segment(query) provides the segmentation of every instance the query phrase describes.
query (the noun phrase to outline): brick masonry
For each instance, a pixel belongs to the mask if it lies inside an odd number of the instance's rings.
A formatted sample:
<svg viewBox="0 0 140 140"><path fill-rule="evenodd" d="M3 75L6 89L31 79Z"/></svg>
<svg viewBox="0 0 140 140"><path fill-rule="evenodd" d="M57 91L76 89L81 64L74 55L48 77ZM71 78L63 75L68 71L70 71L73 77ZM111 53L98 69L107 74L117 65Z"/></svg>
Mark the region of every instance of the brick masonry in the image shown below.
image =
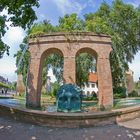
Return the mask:
<svg viewBox="0 0 140 140"><path fill-rule="evenodd" d="M53 53L58 53L63 56L64 60L64 68L63 77L65 82L68 83L75 83L76 79L76 67L75 60L76 56L80 53L85 52L89 53L95 56L97 60L97 72L98 78L99 100L99 108L101 108L110 109L113 105L112 79L110 67L109 57L111 50L112 52L111 44L111 40L110 36L104 35L102 34L100 35L92 33L87 33L82 32L84 33L61 33L45 34L37 37L33 37L29 39L29 49L31 56L29 71L28 76L27 95L27 99L26 103L27 107L39 107L40 105L41 87L41 76L43 60L50 54Z"/></svg>

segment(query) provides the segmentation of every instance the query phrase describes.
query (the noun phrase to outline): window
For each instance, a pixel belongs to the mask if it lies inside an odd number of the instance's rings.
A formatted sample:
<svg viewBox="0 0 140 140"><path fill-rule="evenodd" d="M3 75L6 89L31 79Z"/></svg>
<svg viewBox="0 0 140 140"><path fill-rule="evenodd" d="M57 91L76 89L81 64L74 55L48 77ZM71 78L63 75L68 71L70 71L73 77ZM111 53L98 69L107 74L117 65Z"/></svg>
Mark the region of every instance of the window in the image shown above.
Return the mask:
<svg viewBox="0 0 140 140"><path fill-rule="evenodd" d="M95 88L95 84L92 84L92 88Z"/></svg>
<svg viewBox="0 0 140 140"><path fill-rule="evenodd" d="M86 87L89 87L89 83L85 84L88 86Z"/></svg>
<svg viewBox="0 0 140 140"><path fill-rule="evenodd" d="M87 91L87 97L90 97L90 93L91 92Z"/></svg>

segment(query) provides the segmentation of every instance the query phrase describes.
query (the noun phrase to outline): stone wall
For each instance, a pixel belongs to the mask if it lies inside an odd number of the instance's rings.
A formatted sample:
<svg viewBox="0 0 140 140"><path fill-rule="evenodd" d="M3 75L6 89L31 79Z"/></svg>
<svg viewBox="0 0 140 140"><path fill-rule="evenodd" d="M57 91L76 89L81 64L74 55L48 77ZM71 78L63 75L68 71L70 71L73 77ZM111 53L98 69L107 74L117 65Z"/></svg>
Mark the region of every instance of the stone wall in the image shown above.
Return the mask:
<svg viewBox="0 0 140 140"><path fill-rule="evenodd" d="M55 112L53 113L49 113L45 111L34 110L21 108L19 107L12 107L8 105L0 104L0 116L4 116L13 118L13 119L31 123L45 126L62 127L81 127L98 126L116 123L133 119L139 117L140 117L140 106L129 107L115 110L109 111L97 112L87 113L89 112L81 113L59 113Z"/></svg>

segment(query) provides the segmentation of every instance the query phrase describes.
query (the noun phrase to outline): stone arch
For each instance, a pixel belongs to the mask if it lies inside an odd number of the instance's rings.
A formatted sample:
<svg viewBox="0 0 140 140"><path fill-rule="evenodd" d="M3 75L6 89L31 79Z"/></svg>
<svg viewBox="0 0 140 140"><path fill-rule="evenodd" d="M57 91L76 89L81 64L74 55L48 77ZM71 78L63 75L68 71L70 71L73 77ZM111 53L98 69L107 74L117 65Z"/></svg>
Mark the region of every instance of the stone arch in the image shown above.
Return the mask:
<svg viewBox="0 0 140 140"><path fill-rule="evenodd" d="M84 53L85 52L94 56L95 56L96 59L98 55L98 53L96 52L97 51L92 48L87 47L83 47L81 48L76 52L76 56L80 54L80 53Z"/></svg>
<svg viewBox="0 0 140 140"><path fill-rule="evenodd" d="M39 52L41 53L35 57L34 59L33 54L34 53L30 52L32 57L31 58L30 67L31 67L28 73L28 88L28 92L30 92L29 90L31 90L32 91L26 99L27 100L26 102L26 106L29 107L40 107L41 94L42 82L42 72L44 59L50 55L51 54L58 54L64 57L62 50L61 50L57 48L52 48L54 47L46 49L45 49Z"/></svg>
<svg viewBox="0 0 140 140"><path fill-rule="evenodd" d="M62 57L63 59L62 60L62 64L61 62L62 66L62 70L63 70L63 63L64 55L62 51L63 50L61 50L57 48L51 47L53 48L46 49L41 55L41 62L43 66L41 68L45 67L44 66L44 62L47 58L48 59L49 56L53 54L56 54ZM43 69L41 69L41 75L42 75L41 78L43 76L42 73L43 75L42 71L43 73ZM43 79L40 80L43 81ZM40 91L39 91L40 93L42 92ZM57 60L56 59L56 61L57 61ZM62 72L63 71L61 71L61 72ZM39 81L39 83L40 83L40 82ZM43 85L43 84L42 83L42 85Z"/></svg>
<svg viewBox="0 0 140 140"><path fill-rule="evenodd" d="M79 32L81 33L58 33L46 34L36 37L38 38L34 37L29 39L29 50L31 54L31 59L28 76L27 95L26 105L29 107L36 107L40 106L40 98L39 94L40 90L39 84L40 86L40 80L39 78L41 73L42 61L45 58L43 57L54 51L63 54L64 60L64 69L63 76L66 83L75 83L75 78L76 80L75 73L75 58L78 53L85 51L91 53L95 55L97 60L97 71L98 77L99 99L99 108L111 108L113 105L112 81L111 71L110 68L109 55L112 49L111 46L111 40L110 36L102 34L98 34L83 32L84 33Z"/></svg>
<svg viewBox="0 0 140 140"><path fill-rule="evenodd" d="M76 57L81 53L87 53L93 56L94 56L94 57L96 60L96 62L98 57L98 53L94 48L86 47L87 46L83 47L78 50L77 51L75 57Z"/></svg>
<svg viewBox="0 0 140 140"><path fill-rule="evenodd" d="M53 48L49 48L43 51L41 55L41 59L45 59L43 58L51 54L55 53L60 55L64 57L63 51L62 50L58 48L52 47Z"/></svg>
<svg viewBox="0 0 140 140"><path fill-rule="evenodd" d="M99 47L101 48L100 49L95 47L92 45L87 45L90 47L83 46L81 45L80 49L76 51L76 56L81 53L86 52L94 56L96 60L96 71L98 79L98 86L99 94L98 92L99 97L98 98L98 102L99 108L111 108L113 104L112 86L112 80L110 66L109 59L110 53L112 49L110 48L105 47L104 45Z"/></svg>
<svg viewBox="0 0 140 140"><path fill-rule="evenodd" d="M86 53L94 57L94 58L97 62L98 53L97 55L96 49L95 51L94 49L89 47L84 46L78 50L77 51L75 55L75 58L77 58L80 54L85 53ZM76 65L76 74L77 72L77 63ZM77 78L77 76L75 77ZM75 60L76 62L76 59ZM76 80L77 80L78 79L76 79Z"/></svg>

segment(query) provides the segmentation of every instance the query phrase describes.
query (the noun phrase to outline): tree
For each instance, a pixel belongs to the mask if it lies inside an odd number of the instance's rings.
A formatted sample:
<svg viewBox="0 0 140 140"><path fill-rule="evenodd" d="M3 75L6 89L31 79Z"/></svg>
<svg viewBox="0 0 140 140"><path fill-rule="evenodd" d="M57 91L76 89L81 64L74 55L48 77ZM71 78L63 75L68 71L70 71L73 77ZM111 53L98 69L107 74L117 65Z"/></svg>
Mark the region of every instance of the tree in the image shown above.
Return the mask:
<svg viewBox="0 0 140 140"><path fill-rule="evenodd" d="M36 23L32 26L33 27L28 30L28 35L31 36L36 36L37 34L37 36L41 34L55 32L59 31L58 30L58 28L57 28L50 23L51 22L47 20L43 20L45 21L38 23Z"/></svg>
<svg viewBox="0 0 140 140"><path fill-rule="evenodd" d="M134 58L134 56L138 51L140 47L140 29L139 31L140 23L140 12L139 8L135 9L132 5L128 4L124 4L121 0L115 0L110 7L106 2L102 3L98 11L96 12L85 15L86 29L86 30L91 31L98 33L104 33L110 35L112 39L112 46L113 50L110 57L112 74L113 78L113 85L116 86L120 85L123 81L125 85L125 72L128 68L128 62L132 62Z"/></svg>
<svg viewBox="0 0 140 140"><path fill-rule="evenodd" d="M7 53L9 53L8 50L9 50L9 46L6 45L2 40L2 38L6 32L8 28L6 24L7 22L11 22L11 26L19 26L23 28L24 29L31 27L31 26L33 23L33 21L37 19L37 18L34 11L32 7L34 6L38 7L39 5L38 0L6 0L0 0L0 12L4 11L5 9L8 13L8 16L3 14L4 15L0 15L0 58L2 57L5 51L7 51Z"/></svg>
<svg viewBox="0 0 140 140"><path fill-rule="evenodd" d="M80 55L76 57L76 81L77 85L81 86L86 82L88 82L88 76L90 71L95 71L96 66L94 65L96 64L94 60L94 57L91 55L87 53L80 53L82 54L78 54Z"/></svg>
<svg viewBox="0 0 140 140"><path fill-rule="evenodd" d="M59 31L69 32L82 31L84 30L84 21L79 18L78 18L77 14L74 13L70 15L66 14L64 17L60 17L59 19L59 23L58 27Z"/></svg>
<svg viewBox="0 0 140 140"><path fill-rule="evenodd" d="M128 62L130 62L134 59L134 55L137 53L140 48L140 28L139 30L140 24L140 7L136 8L129 4L125 4L120 0L114 0L112 4L113 5L108 5L107 3L103 2L100 7L95 13L91 13L87 14L84 16L85 20L81 20L76 14L66 15L65 16L60 18L59 20L59 24L57 26L53 26L48 22L36 24L29 31L29 35L31 35L43 33L63 31L64 32L65 32L88 31L98 33L102 33L110 35L112 39L112 48L113 50L110 56L111 67L113 79L113 83L114 87L118 87L121 83L126 84L125 76L125 72L128 68ZM79 77L76 82L80 85L87 79L87 74L92 67L89 64L89 60L91 60L91 56L87 56L84 60L84 54L82 57L79 55L76 60L78 73ZM62 68L63 63L61 63L60 62L60 58L57 55L58 59L53 59L51 57L51 63L55 64L56 63L56 69L54 70L59 69ZM79 62L81 62L81 64L86 64L84 68L85 71L83 71L82 67ZM53 58L57 57L53 56ZM59 67L59 68L58 67L59 62ZM56 61L57 60L58 64Z"/></svg>
<svg viewBox="0 0 140 140"><path fill-rule="evenodd" d="M56 78L58 83L60 83L63 79L63 62L64 64L63 59L63 57L61 55L57 54L51 54L45 59L44 63L42 76L43 84L43 85L45 84L47 79L46 80L47 73L50 68L52 69L53 73L54 74Z"/></svg>
<svg viewBox="0 0 140 140"><path fill-rule="evenodd" d="M23 76L23 81L26 86L27 73L29 65L30 58L30 54L28 50L26 50L24 54L21 54L24 52L27 42L28 38L26 36L23 40L23 43L19 45L21 46L19 46L20 48L19 52L18 50L17 53L13 56L16 57L16 61L17 71L16 70L17 74L22 74ZM23 59L20 57L23 55Z"/></svg>

